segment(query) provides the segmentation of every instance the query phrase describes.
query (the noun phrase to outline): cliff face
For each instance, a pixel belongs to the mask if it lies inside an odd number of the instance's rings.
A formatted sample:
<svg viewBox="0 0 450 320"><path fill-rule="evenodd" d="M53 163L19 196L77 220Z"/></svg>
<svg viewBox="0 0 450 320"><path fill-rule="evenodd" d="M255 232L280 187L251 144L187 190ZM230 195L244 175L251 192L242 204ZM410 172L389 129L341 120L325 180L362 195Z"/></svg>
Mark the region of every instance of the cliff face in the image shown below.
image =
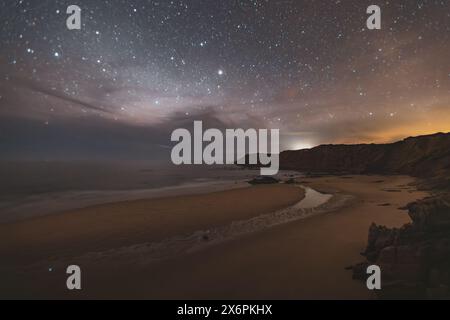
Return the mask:
<svg viewBox="0 0 450 320"><path fill-rule="evenodd" d="M450 298L450 134L439 133L432 135L413 137L392 144L346 145L323 145L309 150L287 151L280 154L280 164L282 169L288 169L311 173L326 173L337 174L342 173L365 174L369 173L390 174L404 174L419 177L421 187L434 191L434 196L410 203L407 207L412 222L398 229L372 224L369 229L367 246L363 254L367 261L352 267L354 278L363 280L367 277L366 269L369 264L379 265L383 274L383 284L379 296L383 298Z"/></svg>
<svg viewBox="0 0 450 320"><path fill-rule="evenodd" d="M330 145L322 145L308 150L285 151L280 154L280 165L281 169L295 170L313 173L342 173L365 174L370 173L393 174L405 174L428 179L434 179L439 178L439 183L448 186L450 179L450 133L439 133L437 134L409 138L395 143L387 144Z"/></svg>
<svg viewBox="0 0 450 320"><path fill-rule="evenodd" d="M365 280L366 276L365 270L368 265L373 264L379 265L382 271L384 285L379 295L383 298L419 298L450 299L450 196L441 193L439 196L423 199L408 205L409 212L412 222L398 229L392 229L372 224L369 229L367 247L363 253L367 261L353 267L353 278Z"/></svg>

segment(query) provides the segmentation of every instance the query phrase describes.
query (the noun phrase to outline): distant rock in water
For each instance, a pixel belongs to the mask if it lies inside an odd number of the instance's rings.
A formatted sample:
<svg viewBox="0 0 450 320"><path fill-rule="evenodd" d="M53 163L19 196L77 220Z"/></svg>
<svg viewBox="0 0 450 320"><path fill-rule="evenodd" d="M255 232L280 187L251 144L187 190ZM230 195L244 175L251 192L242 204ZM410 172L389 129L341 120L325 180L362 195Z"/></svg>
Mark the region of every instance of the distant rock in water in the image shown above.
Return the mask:
<svg viewBox="0 0 450 320"><path fill-rule="evenodd" d="M254 154L246 154L245 157L244 157L240 159L241 161L236 161L236 165L240 167L243 167L249 169L257 169L266 167L270 167L270 163L265 165L261 163L260 159L261 155L269 158L272 156L271 153L266 153L264 154L258 153ZM241 162L242 160L243 164L239 163Z"/></svg>
<svg viewBox="0 0 450 320"><path fill-rule="evenodd" d="M276 179L272 177L268 176L259 176L247 182L250 184L256 185L257 184L274 184L279 183L279 180Z"/></svg>
<svg viewBox="0 0 450 320"><path fill-rule="evenodd" d="M293 178L290 178L284 182L287 184L295 184L296 182L297 181Z"/></svg>

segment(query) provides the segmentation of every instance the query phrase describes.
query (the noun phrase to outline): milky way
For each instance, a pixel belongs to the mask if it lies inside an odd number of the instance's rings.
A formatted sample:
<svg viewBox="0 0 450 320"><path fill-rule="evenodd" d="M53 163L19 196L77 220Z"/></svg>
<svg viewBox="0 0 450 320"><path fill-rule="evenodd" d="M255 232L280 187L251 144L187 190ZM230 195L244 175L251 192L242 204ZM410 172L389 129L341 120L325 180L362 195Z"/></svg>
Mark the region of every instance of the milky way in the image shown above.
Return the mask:
<svg viewBox="0 0 450 320"><path fill-rule="evenodd" d="M191 127L193 120L204 120L206 126L225 128L280 128L283 149L308 147L323 143L386 142L412 135L450 130L450 4L447 0L435 1L255 1L234 0L182 1L24 1L0 0L1 43L0 58L0 144L2 157L131 157L156 157L168 151L171 130L178 127ZM382 30L368 30L366 8L371 4L378 4L382 11ZM68 30L66 8L74 3L81 8L81 30Z"/></svg>

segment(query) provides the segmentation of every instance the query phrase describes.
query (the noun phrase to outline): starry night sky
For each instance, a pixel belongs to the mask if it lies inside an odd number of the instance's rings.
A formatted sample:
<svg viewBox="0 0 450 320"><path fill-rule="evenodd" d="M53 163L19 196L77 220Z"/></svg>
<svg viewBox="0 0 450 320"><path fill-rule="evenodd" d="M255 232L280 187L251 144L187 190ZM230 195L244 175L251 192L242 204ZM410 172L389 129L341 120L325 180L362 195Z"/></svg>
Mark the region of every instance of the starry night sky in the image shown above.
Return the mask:
<svg viewBox="0 0 450 320"><path fill-rule="evenodd" d="M170 153L170 134L175 127L192 128L193 120L203 120L205 127L228 128L280 128L282 149L304 148L324 143L388 142L408 136L450 130L450 4L449 0L395 1L334 0L276 1L253 0L161 1L84 0L58 1L0 0L0 157L8 159L95 159L99 158L160 159ZM69 31L66 27L66 7L75 3L82 8L82 29ZM366 29L366 8L371 4L380 5L382 12L382 30Z"/></svg>

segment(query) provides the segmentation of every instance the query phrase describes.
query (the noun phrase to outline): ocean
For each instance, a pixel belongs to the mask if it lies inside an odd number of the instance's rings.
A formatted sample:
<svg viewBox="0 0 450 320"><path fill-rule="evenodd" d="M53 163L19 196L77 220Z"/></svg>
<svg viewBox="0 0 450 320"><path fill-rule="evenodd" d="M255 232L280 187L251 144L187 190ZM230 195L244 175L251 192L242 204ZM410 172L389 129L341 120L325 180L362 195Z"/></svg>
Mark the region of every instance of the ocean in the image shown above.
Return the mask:
<svg viewBox="0 0 450 320"><path fill-rule="evenodd" d="M110 162L106 163L81 161L67 162L37 161L21 162L3 162L0 167L0 200L0 223L14 221L47 214L57 213L69 210L103 203L187 194L203 193L235 188L248 187L247 181L259 176L260 170L247 169L232 165L214 166L200 165L153 165L140 162ZM300 175L296 172L280 171L276 177L281 179Z"/></svg>

